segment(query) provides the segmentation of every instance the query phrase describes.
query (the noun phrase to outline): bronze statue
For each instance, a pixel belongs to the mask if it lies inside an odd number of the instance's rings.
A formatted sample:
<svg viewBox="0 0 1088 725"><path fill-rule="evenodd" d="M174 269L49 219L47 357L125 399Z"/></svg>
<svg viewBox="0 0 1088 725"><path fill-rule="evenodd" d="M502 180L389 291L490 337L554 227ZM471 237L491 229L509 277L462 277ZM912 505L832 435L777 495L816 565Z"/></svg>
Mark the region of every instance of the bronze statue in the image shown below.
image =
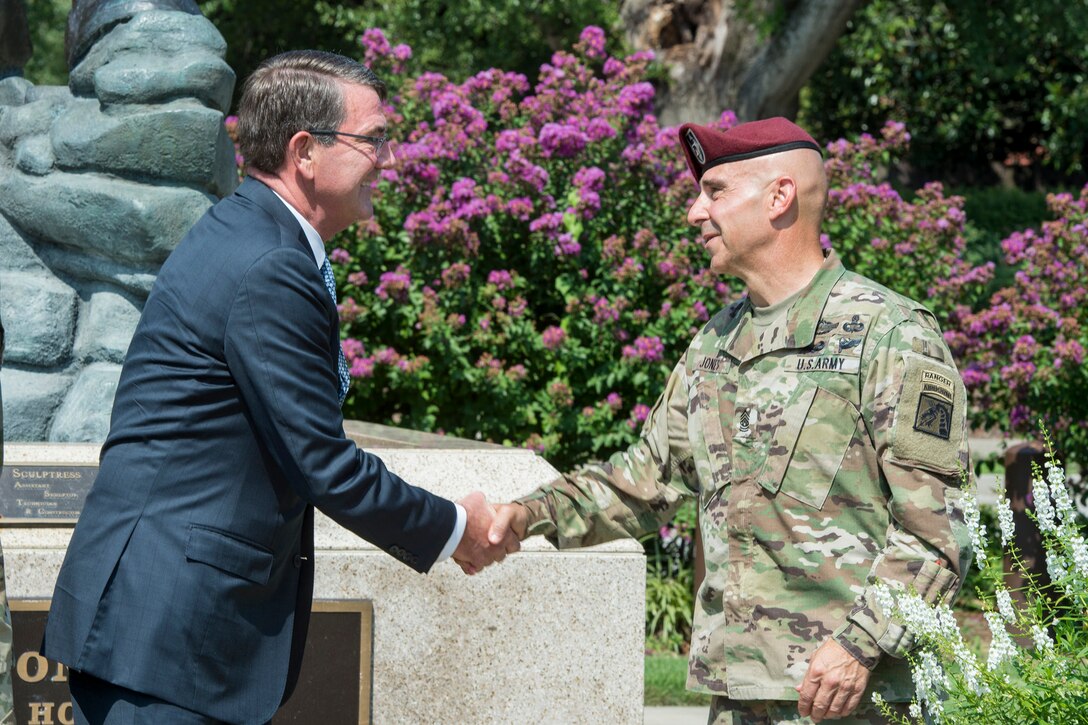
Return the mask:
<svg viewBox="0 0 1088 725"><path fill-rule="evenodd" d="M183 12L195 15L202 15L195 0L73 0L73 7L69 14L65 40L67 61L69 69L74 68L94 43L116 25L129 19L139 13L154 10L166 10Z"/></svg>

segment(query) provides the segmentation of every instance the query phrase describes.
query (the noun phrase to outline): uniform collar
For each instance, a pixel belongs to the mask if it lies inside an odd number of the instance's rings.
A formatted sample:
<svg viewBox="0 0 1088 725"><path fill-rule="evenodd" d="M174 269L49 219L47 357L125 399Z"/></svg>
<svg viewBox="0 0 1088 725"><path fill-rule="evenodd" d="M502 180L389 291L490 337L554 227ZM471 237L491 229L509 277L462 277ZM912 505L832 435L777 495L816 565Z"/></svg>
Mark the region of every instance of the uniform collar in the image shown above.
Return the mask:
<svg viewBox="0 0 1088 725"><path fill-rule="evenodd" d="M822 265L808 285L797 298L778 324L759 332L751 322L751 301L747 298L736 314L740 321L729 338L723 343L723 349L740 364L760 356L779 350L805 348L813 344L818 324L832 289L846 271L835 251L828 251Z"/></svg>

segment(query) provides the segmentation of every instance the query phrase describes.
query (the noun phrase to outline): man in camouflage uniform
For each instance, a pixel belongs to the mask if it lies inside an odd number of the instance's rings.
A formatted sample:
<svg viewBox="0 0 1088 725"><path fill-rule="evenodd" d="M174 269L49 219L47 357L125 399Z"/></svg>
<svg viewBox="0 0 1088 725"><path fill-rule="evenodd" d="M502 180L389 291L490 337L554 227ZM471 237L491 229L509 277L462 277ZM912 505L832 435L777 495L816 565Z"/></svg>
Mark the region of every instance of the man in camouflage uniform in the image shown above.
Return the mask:
<svg viewBox="0 0 1088 725"><path fill-rule="evenodd" d="M0 548L0 725L7 725L14 722L13 707L12 673L13 665L11 615L7 597L2 548ZM3 416L2 395L0 395L0 467L3 467ZM2 320L0 320L0 367L2 367L4 347L4 331Z"/></svg>
<svg viewBox="0 0 1088 725"><path fill-rule="evenodd" d="M909 701L913 690L905 656L911 638L876 605L872 587L879 582L915 590L930 602L948 602L958 590L968 554L959 503L961 471L968 468L964 388L934 317L923 306L845 269L834 252L822 251L818 234L828 189L818 145L803 130L783 118L718 130L688 124L680 128L681 142L701 192L687 214L711 256L710 269L741 278L749 295L711 318L678 362L635 444L604 462L565 476L501 510L492 533L499 537L508 525L521 536L540 534L564 549L650 532L669 520L683 498L698 497L706 573L696 598L687 687L713 695L710 723L805 723L850 716L849 722L883 722L870 697L875 690L894 703Z"/></svg>

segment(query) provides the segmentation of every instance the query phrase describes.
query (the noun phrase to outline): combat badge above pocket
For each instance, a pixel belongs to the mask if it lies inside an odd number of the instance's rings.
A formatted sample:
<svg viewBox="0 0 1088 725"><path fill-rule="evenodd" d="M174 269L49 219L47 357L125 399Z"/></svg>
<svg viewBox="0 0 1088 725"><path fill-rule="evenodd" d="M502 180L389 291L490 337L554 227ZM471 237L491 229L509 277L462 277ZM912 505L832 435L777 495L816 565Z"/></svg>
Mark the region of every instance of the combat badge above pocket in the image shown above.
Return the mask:
<svg viewBox="0 0 1088 725"><path fill-rule="evenodd" d="M896 410L892 453L898 460L917 464L924 468L951 474L959 472L961 450L963 443L965 407L965 391L955 368L936 362L933 358L908 353L904 355L906 365L899 402Z"/></svg>

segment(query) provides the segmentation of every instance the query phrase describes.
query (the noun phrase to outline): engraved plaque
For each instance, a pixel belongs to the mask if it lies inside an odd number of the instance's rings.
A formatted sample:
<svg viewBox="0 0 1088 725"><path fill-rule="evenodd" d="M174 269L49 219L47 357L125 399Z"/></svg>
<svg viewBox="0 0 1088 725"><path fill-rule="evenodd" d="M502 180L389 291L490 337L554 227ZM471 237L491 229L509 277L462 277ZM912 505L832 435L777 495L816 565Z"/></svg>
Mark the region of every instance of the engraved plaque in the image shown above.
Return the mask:
<svg viewBox="0 0 1088 725"><path fill-rule="evenodd" d="M6 465L0 468L0 524L30 524L46 522L50 525L75 524L84 502L98 471L98 467L93 465L74 465L33 463Z"/></svg>
<svg viewBox="0 0 1088 725"><path fill-rule="evenodd" d="M373 675L373 602L361 600L314 600L306 645L297 685L291 697L273 718L272 725L311 725L316 722L325 725L368 725L371 721L371 698Z"/></svg>
<svg viewBox="0 0 1088 725"><path fill-rule="evenodd" d="M373 607L369 600L316 600L313 605L308 637L298 682L292 697L273 718L273 725L320 722L324 725L368 725L371 721ZM38 652L44 630L49 601L11 599L15 672L13 674L15 725L73 725L74 720L68 687L68 669L63 665L47 659Z"/></svg>
<svg viewBox="0 0 1088 725"><path fill-rule="evenodd" d="M62 725L73 725L74 719L68 686L68 668L61 664L46 659L39 651L44 631L49 600L26 600L10 599L12 617L14 670L12 678L15 721L16 725L43 725L47 723Z"/></svg>

